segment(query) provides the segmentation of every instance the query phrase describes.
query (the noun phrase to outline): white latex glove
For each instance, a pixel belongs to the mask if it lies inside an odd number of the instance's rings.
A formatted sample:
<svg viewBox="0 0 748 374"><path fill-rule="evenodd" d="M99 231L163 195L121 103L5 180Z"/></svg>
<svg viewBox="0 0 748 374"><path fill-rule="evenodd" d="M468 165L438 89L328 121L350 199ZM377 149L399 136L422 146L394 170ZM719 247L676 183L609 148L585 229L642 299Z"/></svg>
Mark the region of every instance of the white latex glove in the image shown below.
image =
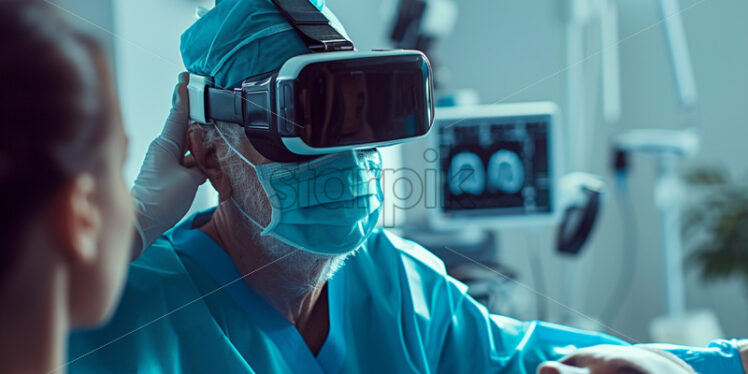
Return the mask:
<svg viewBox="0 0 748 374"><path fill-rule="evenodd" d="M189 106L187 88L189 74L185 72L179 75L179 82L175 88L172 100L172 107L161 134L151 142L142 166L131 190L136 209L136 228L141 240L137 245L141 245L140 249L135 249L135 257L163 233L179 222L189 210L199 186L206 180L206 177L197 167L184 167L185 140L189 121Z"/></svg>

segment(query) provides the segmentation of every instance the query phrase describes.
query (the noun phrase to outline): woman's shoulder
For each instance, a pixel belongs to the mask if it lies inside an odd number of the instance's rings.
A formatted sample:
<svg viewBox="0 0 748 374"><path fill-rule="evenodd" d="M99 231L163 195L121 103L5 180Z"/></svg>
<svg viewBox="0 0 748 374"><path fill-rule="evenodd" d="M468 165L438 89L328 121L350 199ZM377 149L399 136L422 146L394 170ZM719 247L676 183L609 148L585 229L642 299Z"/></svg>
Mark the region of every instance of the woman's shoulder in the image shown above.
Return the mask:
<svg viewBox="0 0 748 374"><path fill-rule="evenodd" d="M163 363L159 357L160 347L176 346L178 336L186 318L194 314L194 309L201 310L199 306L194 307L192 313L176 313L185 305L199 298L199 294L192 283L186 270L166 238L162 237L149 248L130 266L124 291L119 304L111 319L101 326L76 332L70 335L70 359L81 359L70 372L121 372L131 372L144 369L138 366L144 362L149 362L157 366ZM141 362L134 367L120 366L122 361Z"/></svg>

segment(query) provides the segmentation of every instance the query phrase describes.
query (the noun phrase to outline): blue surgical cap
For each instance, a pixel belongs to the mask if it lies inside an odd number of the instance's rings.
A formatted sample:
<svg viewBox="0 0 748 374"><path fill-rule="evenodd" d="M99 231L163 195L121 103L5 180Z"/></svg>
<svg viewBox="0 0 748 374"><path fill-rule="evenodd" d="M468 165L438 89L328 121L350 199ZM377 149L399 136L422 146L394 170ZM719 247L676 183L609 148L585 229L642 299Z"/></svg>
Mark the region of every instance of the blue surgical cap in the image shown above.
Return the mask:
<svg viewBox="0 0 748 374"><path fill-rule="evenodd" d="M309 52L301 38L276 7L271 0L217 0L214 8L200 18L182 34L180 47L183 61L187 70L195 74L213 77L216 86L225 88L238 87L244 79L278 69L288 58ZM324 4L324 0L309 0L327 17L338 32L347 37L345 31L337 18Z"/></svg>

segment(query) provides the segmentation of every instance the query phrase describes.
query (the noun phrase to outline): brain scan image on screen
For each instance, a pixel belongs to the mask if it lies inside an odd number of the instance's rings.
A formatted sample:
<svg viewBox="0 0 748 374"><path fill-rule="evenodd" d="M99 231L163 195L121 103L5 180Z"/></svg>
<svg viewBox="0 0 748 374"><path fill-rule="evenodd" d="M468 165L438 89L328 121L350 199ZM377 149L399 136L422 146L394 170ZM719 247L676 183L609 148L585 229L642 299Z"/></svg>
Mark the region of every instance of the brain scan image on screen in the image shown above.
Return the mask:
<svg viewBox="0 0 748 374"><path fill-rule="evenodd" d="M439 138L442 178L441 187L441 209L447 216L511 216L550 212L552 208L552 184L549 157L552 153L550 149L550 115L541 115L489 118L468 118L453 126L439 126Z"/></svg>
<svg viewBox="0 0 748 374"><path fill-rule="evenodd" d="M485 188L485 171L483 163L478 155L468 152L463 152L454 156L451 161L449 176L449 186L450 192L454 195L460 195L465 194L478 195L482 194Z"/></svg>
<svg viewBox="0 0 748 374"><path fill-rule="evenodd" d="M490 191L496 191L510 194L514 194L520 191L524 184L524 166L517 153L503 149L497 151L490 157L487 169L488 181L488 187Z"/></svg>

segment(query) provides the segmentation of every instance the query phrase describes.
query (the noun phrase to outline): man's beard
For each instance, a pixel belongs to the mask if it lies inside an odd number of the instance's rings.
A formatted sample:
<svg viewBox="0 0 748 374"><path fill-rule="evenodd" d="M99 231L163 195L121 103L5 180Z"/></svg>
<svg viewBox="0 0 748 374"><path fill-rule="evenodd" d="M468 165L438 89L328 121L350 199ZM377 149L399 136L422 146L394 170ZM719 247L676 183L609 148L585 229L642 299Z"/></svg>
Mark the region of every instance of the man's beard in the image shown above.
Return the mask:
<svg viewBox="0 0 748 374"><path fill-rule="evenodd" d="M260 189L252 191L247 191L245 199L234 199L235 214L237 225L242 229L251 231L259 246L268 259L268 264L273 264L273 270L278 278L278 285L285 288L294 295L301 297L324 285L344 264L346 260L357 252L357 249L343 254L330 255L318 254L299 249L285 243L271 235L261 236L263 228L253 221L244 216L241 211L247 212L252 211L258 212L258 216L270 217L271 213L270 205L258 204L265 191Z"/></svg>
<svg viewBox="0 0 748 374"><path fill-rule="evenodd" d="M278 261L279 276L286 280L282 283L291 292L300 297L324 285L344 264L347 259L357 251L353 251L338 255L321 255L301 250L290 246L272 237L266 236L262 238L263 250L272 261Z"/></svg>

